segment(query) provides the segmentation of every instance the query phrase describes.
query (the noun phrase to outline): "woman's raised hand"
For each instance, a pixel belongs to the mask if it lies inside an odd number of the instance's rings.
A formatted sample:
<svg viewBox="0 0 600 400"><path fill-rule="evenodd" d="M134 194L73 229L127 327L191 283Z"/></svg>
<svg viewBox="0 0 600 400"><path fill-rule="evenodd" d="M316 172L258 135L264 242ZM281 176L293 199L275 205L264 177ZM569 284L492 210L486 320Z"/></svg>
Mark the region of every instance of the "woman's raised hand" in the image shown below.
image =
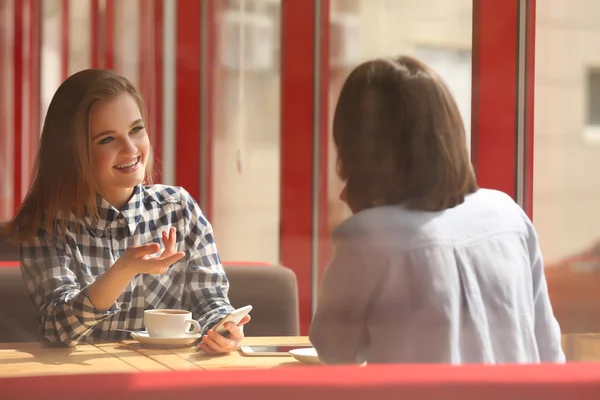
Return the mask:
<svg viewBox="0 0 600 400"><path fill-rule="evenodd" d="M115 265L117 265L135 274L141 273L146 274L163 274L168 270L169 266L181 259L186 254L183 252L176 252L176 233L175 228L170 228L168 232L163 230L162 235L162 240L165 248L160 255L155 254L161 249L159 243L150 243L142 245L128 247L123 255L119 259Z"/></svg>

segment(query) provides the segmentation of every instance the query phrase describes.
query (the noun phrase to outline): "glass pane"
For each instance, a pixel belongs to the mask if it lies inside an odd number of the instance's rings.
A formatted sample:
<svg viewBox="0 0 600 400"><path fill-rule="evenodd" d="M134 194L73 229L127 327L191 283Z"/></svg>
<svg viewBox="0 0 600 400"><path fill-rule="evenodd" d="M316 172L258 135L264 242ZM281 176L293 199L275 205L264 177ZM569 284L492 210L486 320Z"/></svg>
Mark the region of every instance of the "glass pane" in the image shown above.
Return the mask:
<svg viewBox="0 0 600 400"><path fill-rule="evenodd" d="M69 75L84 69L90 68L91 64L91 9L90 0L70 0L69 5Z"/></svg>
<svg viewBox="0 0 600 400"><path fill-rule="evenodd" d="M61 13L61 0L46 0L42 2L42 17L41 21L42 25L41 48L41 64L43 67L40 71L40 127L39 129L40 133L43 126L43 122L52 97L62 81L63 77L61 75L62 68L61 57L61 22L62 18Z"/></svg>
<svg viewBox="0 0 600 400"><path fill-rule="evenodd" d="M550 294L555 312L564 333L583 332L600 332L598 298L600 283L596 278L600 269L600 181L597 177L600 166L600 55L597 48L600 43L600 2L592 0L537 1L535 64L534 171L533 215L545 260Z"/></svg>
<svg viewBox="0 0 600 400"><path fill-rule="evenodd" d="M467 141L470 149L472 17L472 0L456 0L450 1L426 0L330 0L330 81L329 86L330 102L328 127L332 126L333 114L341 88L349 72L360 62L376 57L388 57L401 54L415 56L436 70L444 79L450 88L460 108L467 133ZM338 198L343 185L336 175L336 156L335 147L330 135L329 147L328 224L331 230L350 215L350 210Z"/></svg>
<svg viewBox="0 0 600 400"><path fill-rule="evenodd" d="M12 134L13 130L13 75L13 9L14 5L13 0L0 0L0 222L10 219L13 214L13 142L14 138Z"/></svg>
<svg viewBox="0 0 600 400"><path fill-rule="evenodd" d="M139 56L140 52L139 45L140 21L140 5L138 0L117 0L115 3L115 40L114 44L115 54L115 71L129 79L133 85L139 88L140 81L139 78Z"/></svg>
<svg viewBox="0 0 600 400"><path fill-rule="evenodd" d="M275 263L279 262L280 153L280 75L279 58L280 36L279 30L281 3L277 1L249 0L219 0L217 15L217 51L213 96L214 112L212 169L213 194L212 198L213 210L212 223L223 260L245 260Z"/></svg>

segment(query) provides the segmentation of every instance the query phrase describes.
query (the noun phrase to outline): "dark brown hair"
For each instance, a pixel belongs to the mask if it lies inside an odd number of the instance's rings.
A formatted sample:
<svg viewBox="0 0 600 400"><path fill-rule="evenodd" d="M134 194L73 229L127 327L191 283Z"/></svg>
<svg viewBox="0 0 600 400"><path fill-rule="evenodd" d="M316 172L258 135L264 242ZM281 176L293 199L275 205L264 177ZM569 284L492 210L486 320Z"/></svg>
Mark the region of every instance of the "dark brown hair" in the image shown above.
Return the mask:
<svg viewBox="0 0 600 400"><path fill-rule="evenodd" d="M463 202L465 196L478 189L468 153L463 122L456 103L444 82L433 70L420 61L408 56L401 56L391 59L377 59L366 62L355 68L344 83L335 111L333 126L333 137L338 153L338 174L346 184L346 200L353 212L376 206L396 204L405 204L408 208L429 211L438 211L453 207Z"/></svg>
<svg viewBox="0 0 600 400"><path fill-rule="evenodd" d="M122 93L128 93L136 102L144 119L145 111L142 97L127 79L110 71L97 69L87 69L74 74L64 81L57 90L52 99L45 119L33 172L32 183L19 211L9 224L9 229L15 242L21 242L34 236L40 226L51 232L57 227L62 234L71 213L80 220L89 215L97 217L96 189L91 159L91 144L89 128L89 116L92 106L98 101L111 99ZM146 168L146 181L152 182L152 155L151 153Z"/></svg>

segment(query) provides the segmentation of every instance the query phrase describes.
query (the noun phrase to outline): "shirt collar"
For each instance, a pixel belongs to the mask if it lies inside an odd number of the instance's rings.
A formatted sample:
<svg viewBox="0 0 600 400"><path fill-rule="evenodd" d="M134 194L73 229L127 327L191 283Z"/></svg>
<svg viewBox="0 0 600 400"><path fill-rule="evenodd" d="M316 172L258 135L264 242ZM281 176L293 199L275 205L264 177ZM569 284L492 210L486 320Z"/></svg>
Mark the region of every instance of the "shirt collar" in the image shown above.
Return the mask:
<svg viewBox="0 0 600 400"><path fill-rule="evenodd" d="M109 202L99 195L97 195L96 200L98 218L86 217L86 223L92 228L102 232L106 231L115 220L124 219L130 235L134 233L142 215L143 208L144 190L142 185L137 185L134 189L133 195L120 211L109 203Z"/></svg>

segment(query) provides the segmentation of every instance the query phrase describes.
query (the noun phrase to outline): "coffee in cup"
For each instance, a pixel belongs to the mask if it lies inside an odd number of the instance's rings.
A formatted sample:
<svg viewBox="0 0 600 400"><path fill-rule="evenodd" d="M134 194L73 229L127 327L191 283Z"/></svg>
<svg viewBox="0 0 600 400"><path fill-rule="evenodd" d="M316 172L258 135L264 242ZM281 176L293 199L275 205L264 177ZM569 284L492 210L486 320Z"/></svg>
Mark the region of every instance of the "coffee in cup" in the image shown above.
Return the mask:
<svg viewBox="0 0 600 400"><path fill-rule="evenodd" d="M149 336L163 338L173 338L199 334L201 330L199 323L192 318L192 313L184 310L167 309L144 310L144 323Z"/></svg>

